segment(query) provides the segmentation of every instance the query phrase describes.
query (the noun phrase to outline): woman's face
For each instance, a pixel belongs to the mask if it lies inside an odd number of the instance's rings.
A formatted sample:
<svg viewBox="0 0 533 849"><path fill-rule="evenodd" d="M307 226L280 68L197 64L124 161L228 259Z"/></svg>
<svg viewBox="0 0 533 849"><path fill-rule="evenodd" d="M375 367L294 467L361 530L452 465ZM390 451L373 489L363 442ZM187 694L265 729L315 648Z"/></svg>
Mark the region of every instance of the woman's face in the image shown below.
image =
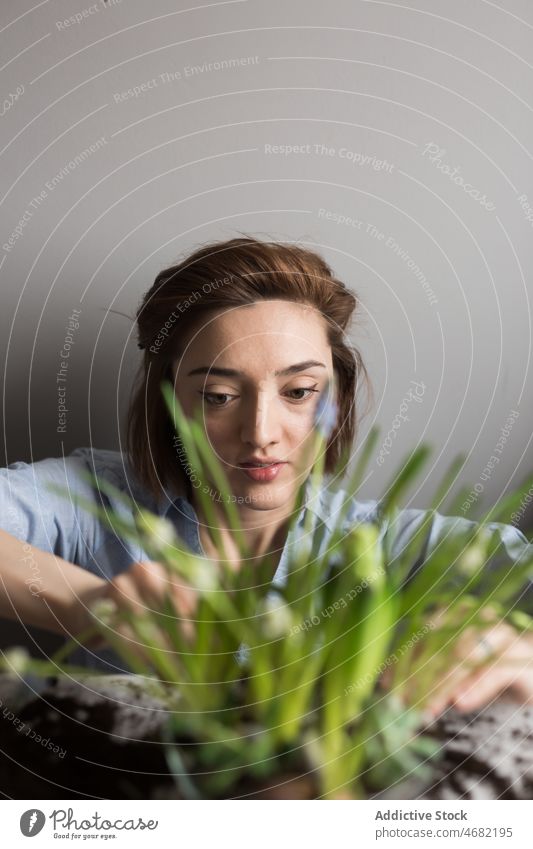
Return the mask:
<svg viewBox="0 0 533 849"><path fill-rule="evenodd" d="M313 465L312 442L314 415L318 400L333 375L332 357L322 316L312 307L284 300L275 299L209 313L201 327L189 335L183 356L174 363L176 394L186 416L190 418L199 407L209 441L225 471L236 506L262 510L280 508L291 500ZM280 460L280 464L265 471L247 470L241 465L255 459Z"/></svg>

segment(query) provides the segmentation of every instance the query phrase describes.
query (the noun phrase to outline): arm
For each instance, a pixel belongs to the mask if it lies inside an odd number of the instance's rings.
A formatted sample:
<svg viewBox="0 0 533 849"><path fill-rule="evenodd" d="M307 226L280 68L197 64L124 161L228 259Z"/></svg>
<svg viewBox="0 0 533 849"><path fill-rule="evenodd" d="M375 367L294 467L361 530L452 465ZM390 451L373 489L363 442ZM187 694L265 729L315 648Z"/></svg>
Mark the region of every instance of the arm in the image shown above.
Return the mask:
<svg viewBox="0 0 533 849"><path fill-rule="evenodd" d="M104 571L89 568L85 548L94 553L102 543L102 532L97 520L85 511L77 509L75 502L49 491L49 482L58 485L72 493L78 493L89 499L94 497L93 488L79 474L88 468L84 458L85 449L77 449L66 458L50 458L32 463L17 461L0 470L0 616L43 628L66 638L78 636L91 625L88 606L107 590Z"/></svg>
<svg viewBox="0 0 533 849"><path fill-rule="evenodd" d="M0 577L2 589L0 593L0 616L43 628L66 637L74 637L91 625L87 606L106 593L107 582L87 570L81 568L59 557L20 540L0 528Z"/></svg>
<svg viewBox="0 0 533 849"><path fill-rule="evenodd" d="M140 615L144 614L170 590L178 611L187 618L195 613L197 595L192 589L182 584L174 585L160 564L150 561L132 563L126 572L108 581L63 559L28 544L0 529L0 580L2 587L0 594L0 616L43 628L66 638L74 638L94 624L89 609L95 601L106 598ZM20 564L23 558L31 564L32 578L25 578ZM85 645L98 650L106 645L99 635ZM192 622L183 622L184 632L191 639L193 634ZM120 629L128 637L128 628Z"/></svg>
<svg viewBox="0 0 533 849"><path fill-rule="evenodd" d="M449 670L433 693L429 706L430 712L437 716L449 703L462 710L474 710L507 689L523 703L533 704L533 632L520 633L494 612L489 605L485 610L487 626L484 634L473 628L466 628L450 652ZM497 557L499 562L512 579L513 566L533 564L533 546L521 531L512 525L501 522L490 522L486 527L496 532L500 544ZM474 528L479 523L462 517L435 514L423 553L412 569L413 574L423 569L429 556L439 550L439 546L456 533ZM400 554L422 521L427 511L413 509L401 511L397 521L393 550ZM522 588L509 603L509 609L521 609L533 615L533 586L530 572ZM471 662L483 661L483 666L474 671L470 668ZM450 577L459 566L458 561L449 565ZM482 568L491 568L487 562Z"/></svg>
<svg viewBox="0 0 533 849"><path fill-rule="evenodd" d="M86 449L79 449L69 457L62 459L49 459L30 464L19 461L0 471L0 615L48 630L68 638L76 637L95 624L89 608L98 599L110 599L119 607L126 607L143 615L169 589L174 597L177 608L184 615L192 609L191 594L185 587L173 586L158 564L145 560L146 555L137 546L128 551L131 559L120 574L111 572L120 558L109 561L103 558L100 575L87 565L83 567L85 548L93 554L101 548L104 537L102 526L89 512L77 509L75 503L48 492L47 483L52 482L90 499L94 497L94 489L79 474L86 466L83 457ZM88 648L97 649L104 646L102 637L96 637L88 644ZM100 466L105 466L100 455Z"/></svg>
<svg viewBox="0 0 533 849"><path fill-rule="evenodd" d="M505 555L510 563L524 557L533 557L533 545L518 528L513 525L502 522L488 522L487 528L497 530L505 551ZM436 512L430 530L427 548L424 553L424 559L449 535L473 528L480 523L457 515L449 516ZM400 552L414 534L429 511L415 508L409 508L400 511L397 522L394 528L394 535L393 552Z"/></svg>

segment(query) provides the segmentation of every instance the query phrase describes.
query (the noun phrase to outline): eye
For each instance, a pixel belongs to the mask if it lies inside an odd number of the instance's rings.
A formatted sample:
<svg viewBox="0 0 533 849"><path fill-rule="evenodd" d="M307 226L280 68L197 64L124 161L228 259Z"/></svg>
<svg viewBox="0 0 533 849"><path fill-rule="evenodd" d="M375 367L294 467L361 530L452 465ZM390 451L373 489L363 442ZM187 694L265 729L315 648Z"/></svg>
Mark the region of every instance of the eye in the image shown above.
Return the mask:
<svg viewBox="0 0 533 849"><path fill-rule="evenodd" d="M306 400L311 397L311 394L319 392L320 391L313 387L299 387L292 390L289 390L287 394L294 393L305 392L310 394L303 397L295 398L291 399L297 402L301 402Z"/></svg>
<svg viewBox="0 0 533 849"><path fill-rule="evenodd" d="M199 393L207 404L213 407L222 408L227 407L229 403L217 403L217 401L212 399L220 399L237 397L238 396L233 396L228 393L214 393L204 392L200 391Z"/></svg>
<svg viewBox="0 0 533 849"><path fill-rule="evenodd" d="M198 391L205 403L212 407L221 409L229 407L230 401L224 401L224 399L234 399L238 397L227 393L219 393ZM291 400L295 403L300 403L304 402L310 398L312 394L320 392L314 387L298 387L289 391L285 395L292 396ZM295 397L293 393L308 393L302 396Z"/></svg>

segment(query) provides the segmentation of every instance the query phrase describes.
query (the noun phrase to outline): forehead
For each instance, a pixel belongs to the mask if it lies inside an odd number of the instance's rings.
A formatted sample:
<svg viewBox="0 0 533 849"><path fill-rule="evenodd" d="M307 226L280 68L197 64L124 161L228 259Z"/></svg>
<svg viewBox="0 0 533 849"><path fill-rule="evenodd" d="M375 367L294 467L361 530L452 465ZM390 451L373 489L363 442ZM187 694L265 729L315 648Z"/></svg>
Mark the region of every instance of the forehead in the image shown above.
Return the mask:
<svg viewBox="0 0 533 849"><path fill-rule="evenodd" d="M320 356L327 362L330 349L327 337L327 328L324 319L316 309L308 305L276 299L206 313L201 325L191 335L182 361L189 363L201 359L200 365L237 360L241 360L241 365L261 363L273 372L280 365L287 365L286 358L298 355L299 360Z"/></svg>

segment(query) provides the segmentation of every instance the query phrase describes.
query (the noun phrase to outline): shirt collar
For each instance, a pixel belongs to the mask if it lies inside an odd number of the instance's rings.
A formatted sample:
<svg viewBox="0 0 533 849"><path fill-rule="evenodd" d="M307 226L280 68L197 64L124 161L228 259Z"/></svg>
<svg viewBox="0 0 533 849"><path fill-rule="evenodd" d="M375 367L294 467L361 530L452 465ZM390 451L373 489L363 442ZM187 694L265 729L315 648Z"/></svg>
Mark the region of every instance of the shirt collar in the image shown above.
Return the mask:
<svg viewBox="0 0 533 849"><path fill-rule="evenodd" d="M334 522L331 513L327 510L326 488L322 488L315 497L311 497L311 477L308 477L305 484L304 495L304 500L296 525L302 524L307 509L327 526L329 530L333 530L334 526ZM170 510L174 508L181 514L197 519L196 513L193 506L187 497L180 493L172 486L163 489L165 496L165 502L160 510L160 515L166 517Z"/></svg>

